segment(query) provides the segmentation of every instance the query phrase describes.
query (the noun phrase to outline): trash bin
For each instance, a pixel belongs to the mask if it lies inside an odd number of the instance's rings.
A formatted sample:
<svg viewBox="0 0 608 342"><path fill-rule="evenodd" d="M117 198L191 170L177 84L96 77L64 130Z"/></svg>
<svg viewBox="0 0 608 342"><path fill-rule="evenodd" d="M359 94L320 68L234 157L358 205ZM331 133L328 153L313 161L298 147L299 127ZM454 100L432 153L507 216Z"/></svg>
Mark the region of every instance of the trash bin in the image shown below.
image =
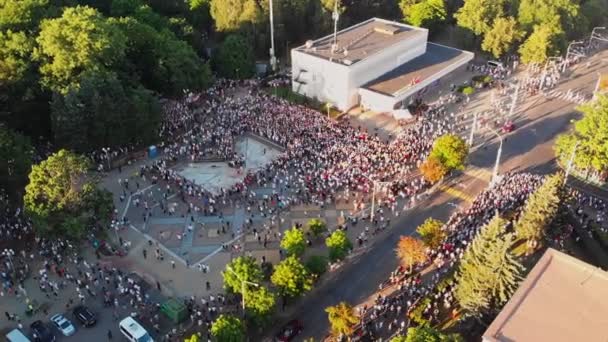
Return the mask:
<svg viewBox="0 0 608 342"><path fill-rule="evenodd" d="M148 154L150 159L156 158L158 154L157 146L153 145L149 147Z"/></svg>
<svg viewBox="0 0 608 342"><path fill-rule="evenodd" d="M187 307L181 302L177 300L173 299L168 299L165 303L161 305L161 311L175 324L179 324L187 318L188 314Z"/></svg>

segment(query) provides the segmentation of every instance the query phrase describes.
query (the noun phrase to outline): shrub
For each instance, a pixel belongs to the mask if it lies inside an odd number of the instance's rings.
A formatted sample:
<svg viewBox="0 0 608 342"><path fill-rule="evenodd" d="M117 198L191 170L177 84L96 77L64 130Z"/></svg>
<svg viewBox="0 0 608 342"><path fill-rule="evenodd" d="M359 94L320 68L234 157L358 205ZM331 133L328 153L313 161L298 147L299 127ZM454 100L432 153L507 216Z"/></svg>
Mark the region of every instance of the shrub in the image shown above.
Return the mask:
<svg viewBox="0 0 608 342"><path fill-rule="evenodd" d="M313 274L318 277L319 276L325 273L327 270L328 261L326 257L317 255L314 255L309 258L308 259L305 265L309 272Z"/></svg>

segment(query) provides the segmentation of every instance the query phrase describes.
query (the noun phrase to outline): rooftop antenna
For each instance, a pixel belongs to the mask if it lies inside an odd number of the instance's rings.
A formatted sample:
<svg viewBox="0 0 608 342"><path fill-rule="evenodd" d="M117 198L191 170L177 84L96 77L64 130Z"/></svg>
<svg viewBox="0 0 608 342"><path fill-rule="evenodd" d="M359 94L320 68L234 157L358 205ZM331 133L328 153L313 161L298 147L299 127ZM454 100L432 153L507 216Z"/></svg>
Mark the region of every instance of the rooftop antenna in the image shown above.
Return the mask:
<svg viewBox="0 0 608 342"><path fill-rule="evenodd" d="M270 29L271 37L270 58L270 64L273 71L276 71L277 65L277 60L275 56L274 34L274 30L273 9L273 0L269 0Z"/></svg>
<svg viewBox="0 0 608 342"><path fill-rule="evenodd" d="M332 53L334 53L338 50L337 39L337 30L338 26L339 16L338 8L339 0L335 0L334 3L334 10L332 14L332 18L334 21L334 31L332 49Z"/></svg>

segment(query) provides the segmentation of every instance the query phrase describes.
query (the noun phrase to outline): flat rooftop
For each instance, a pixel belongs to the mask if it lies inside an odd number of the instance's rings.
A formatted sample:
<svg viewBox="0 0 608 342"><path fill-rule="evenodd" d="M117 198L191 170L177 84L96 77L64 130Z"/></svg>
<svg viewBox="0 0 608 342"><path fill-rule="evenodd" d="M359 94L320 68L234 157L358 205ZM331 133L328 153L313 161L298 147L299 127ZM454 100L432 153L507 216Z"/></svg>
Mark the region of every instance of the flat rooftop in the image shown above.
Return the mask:
<svg viewBox="0 0 608 342"><path fill-rule="evenodd" d="M452 65L461 65L469 61L474 57L473 53L433 43L427 43L426 53L405 63L393 70L368 83L362 87L386 95L393 96L406 89L424 80L432 77Z"/></svg>
<svg viewBox="0 0 608 342"><path fill-rule="evenodd" d="M579 341L608 341L608 273L596 267L553 249L548 249L531 271L515 293L483 335L483 342L540 341L562 341L566 342Z"/></svg>
<svg viewBox="0 0 608 342"><path fill-rule="evenodd" d="M338 50L332 54L333 34L312 42L312 46L309 49L306 45L295 48L298 51L329 60L331 58L342 61L349 60L340 64L345 64L352 65L393 45L402 41L410 39L418 35L426 35L426 29L419 28L391 21L376 18L372 18L368 20L342 30L337 33L337 40ZM347 55L343 54L346 49Z"/></svg>

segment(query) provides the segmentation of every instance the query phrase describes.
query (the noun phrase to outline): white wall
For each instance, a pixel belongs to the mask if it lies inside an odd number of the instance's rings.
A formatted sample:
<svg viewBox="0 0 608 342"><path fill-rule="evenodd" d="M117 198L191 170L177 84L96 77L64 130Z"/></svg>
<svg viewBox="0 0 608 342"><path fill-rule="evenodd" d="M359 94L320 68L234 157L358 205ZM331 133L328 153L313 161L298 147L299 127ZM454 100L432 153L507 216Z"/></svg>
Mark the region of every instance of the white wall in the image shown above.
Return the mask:
<svg viewBox="0 0 608 342"><path fill-rule="evenodd" d="M372 110L378 112L392 112L395 101L393 97L370 90L363 88L359 88L360 99L360 103L363 108Z"/></svg>
<svg viewBox="0 0 608 342"><path fill-rule="evenodd" d="M301 86L292 80L292 90L311 98L316 98L321 101L331 103L338 108L342 110L349 108L348 94L352 93L348 86L348 77L349 71L347 66L331 62L328 60L307 54L294 49L291 51L292 67L292 76L294 79L300 75L300 79L305 80L306 84ZM302 69L307 72L300 73Z"/></svg>

